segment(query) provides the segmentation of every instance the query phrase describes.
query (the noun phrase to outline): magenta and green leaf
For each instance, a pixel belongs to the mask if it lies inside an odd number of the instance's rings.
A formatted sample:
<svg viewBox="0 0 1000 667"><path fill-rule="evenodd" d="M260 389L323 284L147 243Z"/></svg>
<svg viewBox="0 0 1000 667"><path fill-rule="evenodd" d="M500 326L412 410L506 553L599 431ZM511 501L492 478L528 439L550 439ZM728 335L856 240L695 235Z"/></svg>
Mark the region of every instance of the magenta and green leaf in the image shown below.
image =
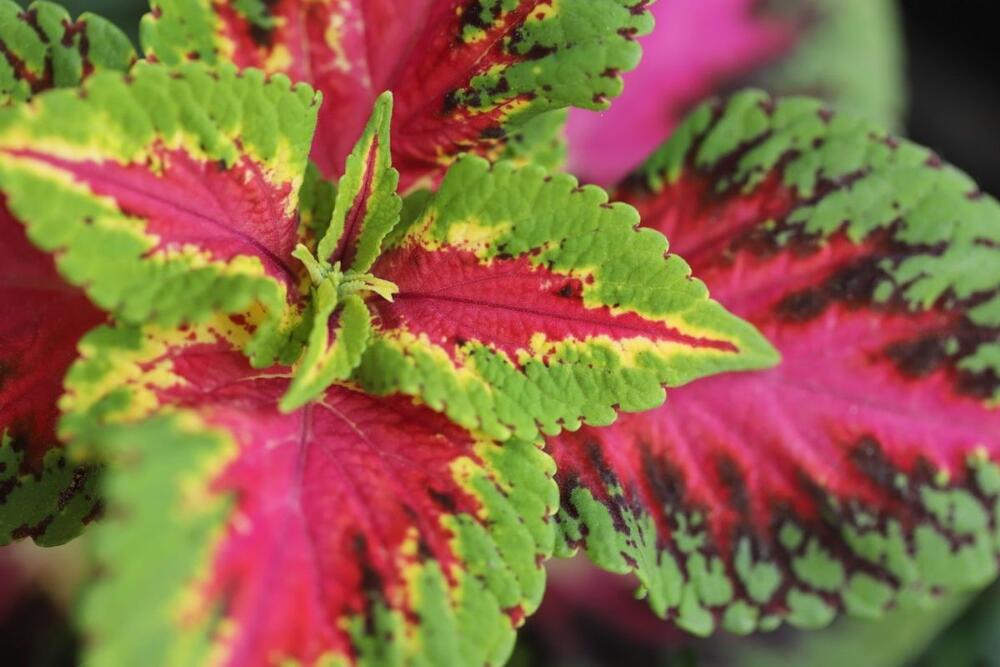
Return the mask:
<svg viewBox="0 0 1000 667"><path fill-rule="evenodd" d="M708 633L719 624L736 633L772 628L784 620L807 628L826 624L840 611L874 617L890 606L984 584L996 576L1000 541L1000 207L967 177L921 147L888 135L860 118L832 113L817 102L796 98L779 100L752 91L700 107L617 193L642 213L643 224L665 232L722 304L758 327L784 357L775 369L707 378L673 392L665 407L640 415L624 415L609 429L586 428L549 439L549 451L557 461L563 501L561 517L567 548L582 546L598 564L613 571L637 573L655 611L693 632Z"/></svg>
<svg viewBox="0 0 1000 667"><path fill-rule="evenodd" d="M653 29L647 0L423 0L402 3L385 0L279 0L272 2L189 0L155 0L142 25L142 40L147 56L173 65L188 60L223 62L287 74L292 80L307 82L325 95L312 156L326 177L338 176L378 94L387 89L395 94L394 159L405 187L439 175L458 155L470 152L494 158L502 154L507 135L542 112L573 106L603 110L622 89L620 73L636 66L641 51L635 39ZM551 135L543 133L542 144L549 145Z"/></svg>
<svg viewBox="0 0 1000 667"><path fill-rule="evenodd" d="M64 375L76 357L76 343L88 331L104 321L104 317L81 292L64 283L57 274L52 259L32 246L25 237L23 229L0 205L0 302L3 306L3 317L0 323L0 544L29 537L44 545L58 544L76 536L84 522L94 516L97 504L92 469L68 465L56 439L57 405Z"/></svg>
<svg viewBox="0 0 1000 667"><path fill-rule="evenodd" d="M536 166L519 168L508 162L492 164L471 155L455 162L438 190L387 247L372 269L372 275L397 287L393 301L377 299L369 303L374 315L373 336L356 374L363 387L372 392L413 394L462 425L502 438L515 434L526 439L586 423L609 424L619 410L638 411L658 406L664 399L663 386L676 386L715 372L766 367L777 361L773 350L754 328L729 314L713 300L682 259L667 252L666 238L652 230L637 230L638 214L629 205L608 203L607 193L593 186L581 188L570 175L550 176Z"/></svg>
<svg viewBox="0 0 1000 667"><path fill-rule="evenodd" d="M283 408L295 410L355 369L363 386L374 393L411 393L464 426L504 439L513 433L528 439L585 421L601 424L613 421L616 408L634 411L656 406L663 400L662 385L676 386L711 372L761 367L774 362L773 351L757 332L718 307L680 259L666 254L667 243L657 232L636 232L636 211L624 205L609 206L606 193L596 188L579 188L571 176L548 177L543 170L502 161L493 166L478 157L463 157L449 170L438 192L423 200L423 211L407 213L406 230L396 231L383 251L383 241L400 220L401 202L395 194L397 175L390 163L389 130L392 97L382 96L339 184L332 219L314 257L305 246L295 251L314 281L311 332Z"/></svg>
<svg viewBox="0 0 1000 667"><path fill-rule="evenodd" d="M72 538L100 511L93 468L69 464L59 445L55 430L64 374L76 357L76 344L85 333L106 319L81 291L66 283L58 274L53 259L30 244L24 230L0 196L0 302L3 306L3 320L0 324L0 543L30 537L43 546L59 544ZM59 6L45 2L34 3L26 10L6 0L0 2L0 106L19 104L50 88L74 86L97 71L129 69L136 57L126 37L111 24L97 16L85 14L75 21Z"/></svg>
<svg viewBox="0 0 1000 667"><path fill-rule="evenodd" d="M223 66L212 69L190 63L174 70L141 62L126 75L101 71L88 79L79 90L56 90L40 94L30 102L0 110L0 188L12 213L25 224L32 243L55 255L59 271L68 282L84 287L93 302L128 322L152 321L170 325L206 317L216 311L237 313L260 324L251 354L264 365L279 352L283 330L292 318L286 306L299 300L300 274L292 254L297 241L296 195L303 178L319 99L307 85L292 86L287 77Z"/></svg>
<svg viewBox="0 0 1000 667"><path fill-rule="evenodd" d="M109 463L104 482L109 517L91 531L103 575L83 605L92 664L201 664L209 657L222 664L503 664L512 649L515 629L540 603L545 576L541 565L554 547L553 515L559 503L552 462L537 445L521 441L499 443L457 426L404 396L375 398L345 386L332 386L318 400L288 414L278 409L292 376L290 367L253 370L239 350L246 332L222 318L215 325L170 332L104 328L92 333L82 344L83 359L69 372L65 436L74 442L75 453Z"/></svg>
<svg viewBox="0 0 1000 667"><path fill-rule="evenodd" d="M641 42L644 53L640 66L624 75L625 91L610 109L599 114L573 109L567 126L570 170L584 181L612 185L667 138L692 108L714 94L753 85L777 94L804 94L820 96L840 109L860 113L891 128L899 126L905 94L898 10L895 0L798 0L794 2L773 2L765 0L673 0L658 2L650 8L658 27Z"/></svg>

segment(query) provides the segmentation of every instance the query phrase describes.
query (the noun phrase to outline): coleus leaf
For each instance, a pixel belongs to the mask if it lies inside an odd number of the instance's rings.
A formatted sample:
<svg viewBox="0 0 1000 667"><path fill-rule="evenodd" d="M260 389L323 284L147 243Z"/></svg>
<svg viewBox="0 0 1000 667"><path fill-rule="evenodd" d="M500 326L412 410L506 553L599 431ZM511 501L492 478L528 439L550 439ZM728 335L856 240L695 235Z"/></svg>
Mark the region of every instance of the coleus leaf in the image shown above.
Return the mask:
<svg viewBox="0 0 1000 667"><path fill-rule="evenodd" d="M105 319L81 292L65 284L56 273L52 259L32 246L25 237L23 229L0 204L0 303L3 307L3 318L0 324L0 544L30 536L43 546L58 544L72 538L94 514L96 503L92 468L68 466L63 452L53 450L57 445L55 427L58 416L57 401L62 391L62 378L76 356L76 344L83 335Z"/></svg>
<svg viewBox="0 0 1000 667"><path fill-rule="evenodd" d="M254 370L230 340L248 335L225 319L220 324L173 332L100 329L81 344L84 359L70 371L65 430L79 452L93 451L112 462L104 479L110 516L92 532L105 576L87 599L83 613L93 645L89 665L190 664L269 665L275 663L389 665L502 664L511 650L514 628L539 604L544 582L543 562L555 540L550 518L559 504L552 462L535 444L513 440L502 445L465 430L403 396L374 398L347 386L332 386L319 400L286 415L277 406L290 381L289 367Z"/></svg>
<svg viewBox="0 0 1000 667"><path fill-rule="evenodd" d="M701 107L618 193L638 207L645 223L668 234L723 305L757 325L784 355L782 364L771 370L709 378L672 393L670 403L654 412L623 417L609 429L585 429L548 440L559 467L563 502L561 518L568 546L582 546L602 568L637 574L655 611L695 633L709 633L719 622L734 633L770 628L785 620L803 627L823 626L840 610L873 617L895 603L984 584L997 573L1000 454L1000 207L963 175L929 152L852 116L832 114L817 102L798 98L779 100L753 91Z"/></svg>
<svg viewBox="0 0 1000 667"><path fill-rule="evenodd" d="M0 188L12 213L25 224L32 242L55 254L60 272L71 283L83 286L94 302L129 322L156 321L167 325L202 318L215 311L250 312L260 323L253 353L258 363L265 363L276 355L287 302L297 300L299 277L291 254L297 239L295 205L308 154L318 99L306 85L292 86L284 75L268 79L259 71L240 72L228 65L212 69L192 64L175 70L140 62L127 76L102 71L89 78L80 90L59 90L43 93L27 104L0 110Z"/></svg>
<svg viewBox="0 0 1000 667"><path fill-rule="evenodd" d="M567 143L565 133L565 127L568 114L566 108L541 114L535 117L507 133L507 145L502 158L520 165L535 164L542 167L551 173L563 170L567 155Z"/></svg>
<svg viewBox="0 0 1000 667"><path fill-rule="evenodd" d="M636 38L653 28L645 0L561 0L557 5L546 0L421 0L403 3L380 0L279 0L272 2L189 0L155 0L142 25L142 39L147 55L170 64L188 60L234 62L238 65L285 73L294 80L308 82L325 95L312 157L327 177L338 175L378 93L386 89L394 92L397 108L393 126L395 162L407 187L424 176L437 174L459 154L470 152L495 157L502 153L506 133L542 112L572 105L601 110L622 90L619 72L634 68L641 54Z"/></svg>
<svg viewBox="0 0 1000 667"><path fill-rule="evenodd" d="M283 409L290 410L300 407L320 394L334 382L347 379L360 362L371 331L371 316L360 294L365 291L373 291L391 300L395 287L388 283L376 279L367 273L380 253L383 239L399 221L402 202L396 191L400 174L392 167L389 134L392 111L392 95L386 92L377 100L371 119L347 161L345 174L337 184L335 204L328 224L317 246L318 261L303 245L294 253L306 266L313 282L313 314L310 336L298 362L294 379L282 404ZM342 304L343 310L334 314Z"/></svg>
<svg viewBox="0 0 1000 667"><path fill-rule="evenodd" d="M339 264L345 272L363 274L369 270L380 253L382 241L399 219L401 200L396 192L399 180L398 171L392 167L390 140L393 100L391 93L384 93L376 101L370 120L352 152L347 158L344 176L338 181L336 200L330 225L319 244L317 253L320 259L335 265Z"/></svg>
<svg viewBox="0 0 1000 667"><path fill-rule="evenodd" d="M373 339L355 376L369 392L414 394L461 425L504 438L513 433L530 440L538 433L578 427L582 421L604 425L614 420L616 407L629 412L655 407L664 399L662 385L676 386L713 372L764 367L776 361L773 349L757 332L710 300L702 282L691 279L688 265L667 251L666 239L652 230L635 230L639 216L629 205L608 204L606 192L594 187L580 188L572 176L549 176L539 167L518 168L504 161L493 165L476 156L458 160L420 214L397 236L371 269L373 275L398 287L394 301L374 300L369 303L375 316Z"/></svg>
<svg viewBox="0 0 1000 667"><path fill-rule="evenodd" d="M77 536L83 526L96 517L100 509L97 491L97 472L94 466L70 466L62 449L50 449L41 463L25 472L25 453L15 448L14 443L7 432L0 431L0 547L13 541L31 537L40 546L54 546L62 544Z"/></svg>
<svg viewBox="0 0 1000 667"><path fill-rule="evenodd" d="M35 2L26 10L11 0L0 0L0 70L0 106L29 99L33 94L55 87L74 87L95 71L108 70L125 71L136 61L136 54L128 38L112 23L91 13L83 13L75 22L63 7L49 2Z"/></svg>
<svg viewBox="0 0 1000 667"><path fill-rule="evenodd" d="M675 0L655 4L651 10L656 19L657 30L642 41L644 56L640 66L624 75L625 91L610 110L597 114L574 109L568 125L570 170L586 181L612 185L667 138L692 107L713 94L750 85L764 87L771 92L821 95L839 108L862 113L888 127L896 127L900 122L904 84L896 3L891 0L802 0L795 2L762 2L758 0Z"/></svg>
<svg viewBox="0 0 1000 667"><path fill-rule="evenodd" d="M0 303L4 307L0 332L0 543L30 536L39 544L50 546L70 540L97 511L93 468L69 465L58 447L55 429L64 374L76 356L76 344L85 333L105 320L83 293L62 281L51 257L32 246L23 229L0 196ZM0 9L0 105L23 100L54 86L75 86L96 71L129 68L136 57L126 38L105 20L87 13L74 22L62 8L50 3L35 3L27 10L2 0Z"/></svg>

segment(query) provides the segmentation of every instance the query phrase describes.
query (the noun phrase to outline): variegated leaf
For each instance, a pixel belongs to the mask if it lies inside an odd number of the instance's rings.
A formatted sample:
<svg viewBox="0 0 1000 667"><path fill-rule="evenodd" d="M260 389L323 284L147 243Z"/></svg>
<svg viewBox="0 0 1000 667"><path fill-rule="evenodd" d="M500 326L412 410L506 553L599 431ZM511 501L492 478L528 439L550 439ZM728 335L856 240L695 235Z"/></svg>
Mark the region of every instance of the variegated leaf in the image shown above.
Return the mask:
<svg viewBox="0 0 1000 667"><path fill-rule="evenodd" d="M109 21L87 12L74 21L63 7L50 2L33 2L27 10L11 0L0 0L0 70L0 106L29 99L33 94L56 87L75 86L94 72L103 70L126 71L137 59L129 39Z"/></svg>
<svg viewBox="0 0 1000 667"><path fill-rule="evenodd" d="M399 287L394 301L372 300L375 335L357 373L364 387L374 392L414 394L462 425L505 437L513 433L525 438L587 423L608 424L619 410L636 411L654 407L664 400L662 385L676 386L714 372L765 367L776 360L772 349L753 328L733 317L711 300L702 282L692 279L687 263L667 251L667 241L653 230L635 230L639 217L630 206L607 203L607 194L595 187L580 188L571 176L548 176L538 167L518 168L504 161L493 166L478 157L465 157L452 166L439 190L373 266L372 274Z"/></svg>
<svg viewBox="0 0 1000 667"><path fill-rule="evenodd" d="M224 61L288 74L293 80L309 82L325 95L312 157L327 176L339 175L345 158L359 133L377 95L385 89L394 92L397 108L393 126L395 162L407 187L425 176L435 176L460 153L471 152L496 157L503 151L505 136L541 112L570 106L603 109L622 89L619 73L635 66L641 53L636 38L652 29L647 0L423 0L399 3L388 0L294 0L262 1L155 0L142 26L142 40L149 55L170 64L193 59L210 62Z"/></svg>
<svg viewBox="0 0 1000 667"><path fill-rule="evenodd" d="M292 86L284 75L268 79L259 71L240 72L228 65L213 69L191 64L176 70L143 63L126 76L115 73L96 73L78 90L58 90L41 94L30 103L0 110L0 190L36 245L56 254L60 273L71 283L83 286L96 304L131 322L151 320L169 324L202 318L215 311L240 312L263 308L261 333L253 353L262 364L275 355L286 302L297 300L300 276L291 254L296 242L296 194L304 172L318 101L307 86Z"/></svg>
<svg viewBox="0 0 1000 667"><path fill-rule="evenodd" d="M841 109L861 113L889 127L897 127L901 120L904 80L896 2L892 0L673 0L656 3L651 9L658 25L652 35L642 41L645 55L640 66L625 75L625 92L610 110L597 114L574 109L568 125L570 170L585 180L603 185L615 183L666 138L694 106L714 94L750 85L761 86L774 93L820 95Z"/></svg>
<svg viewBox="0 0 1000 667"><path fill-rule="evenodd" d="M623 418L609 429L586 429L550 440L550 450L560 466L565 537L608 570L637 573L655 610L693 632L708 633L719 623L735 633L772 628L784 620L806 628L825 625L840 611L875 617L894 604L985 584L997 574L1000 500L1000 206L962 174L925 149L897 139L853 116L833 114L817 102L795 98L780 101L753 91L698 109L618 194L642 210L643 223L667 233L722 303L760 328L784 356L775 369L706 379L672 393L670 403L657 411Z"/></svg>
<svg viewBox="0 0 1000 667"><path fill-rule="evenodd" d="M76 356L76 344L85 333L105 320L83 293L61 280L52 258L35 248L0 196L0 304L3 314L0 330L0 543L30 536L39 544L54 545L72 538L97 511L97 497L93 491L94 470L68 464L63 453L50 451L58 446L55 429L64 374ZM63 9L51 3L35 2L27 11L6 0L0 0L0 106L20 102L55 86L74 86L98 70L126 70L136 58L126 38L109 23L88 13L73 22Z"/></svg>
<svg viewBox="0 0 1000 667"><path fill-rule="evenodd" d="M84 615L91 644L88 664L234 665L313 664L350 665L502 665L511 650L515 627L538 605L545 581L541 564L553 547L551 516L559 501L551 462L536 445L517 440L500 444L451 424L448 420L402 396L374 398L347 386L332 386L315 402L286 415L277 406L291 379L288 367L253 370L231 342L247 334L224 319L218 329L199 328L173 332L102 329L89 336L81 347L86 358L70 371L65 432L78 449L110 460L104 483L110 517L92 530L104 576L85 601Z"/></svg>

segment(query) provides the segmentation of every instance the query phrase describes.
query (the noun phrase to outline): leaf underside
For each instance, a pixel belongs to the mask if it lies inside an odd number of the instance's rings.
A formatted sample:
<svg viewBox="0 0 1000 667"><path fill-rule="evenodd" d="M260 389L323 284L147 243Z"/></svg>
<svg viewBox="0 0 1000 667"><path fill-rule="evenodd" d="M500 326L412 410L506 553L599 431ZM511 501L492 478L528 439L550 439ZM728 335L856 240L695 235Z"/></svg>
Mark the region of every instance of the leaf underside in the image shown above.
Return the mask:
<svg viewBox="0 0 1000 667"><path fill-rule="evenodd" d="M610 424L618 408L630 412L654 407L663 401L663 385L676 386L713 372L764 367L776 361L772 350L756 331L711 302L703 283L691 279L689 267L676 255L667 255L666 239L651 230L636 231L637 213L627 205L607 203L607 194L595 187L579 187L571 176L547 176L542 169L465 157L452 166L437 193L373 266L372 273L400 288L393 301L371 300L374 336L355 376L369 392L412 394L460 424L504 439L512 433L526 439L586 423Z"/></svg>
<svg viewBox="0 0 1000 667"><path fill-rule="evenodd" d="M193 59L205 62L226 61L289 75L292 79L309 83L324 94L313 158L326 176L340 175L344 159L362 128L376 96L385 89L393 92L398 109L393 123L394 159L406 187L423 178L436 176L459 154L471 152L495 158L503 152L508 134L543 112L569 106L602 109L622 90L620 73L637 65L641 50L636 39L653 29L646 0L561 0L558 4L543 0L422 0L400 3L389 0L279 0L270 3L198 0L156 0L142 25L142 41L147 54L169 64Z"/></svg>
<svg viewBox="0 0 1000 667"><path fill-rule="evenodd" d="M91 664L200 664L212 655L224 664L269 665L286 659L304 664L397 665L503 664L512 647L515 627L539 604L545 579L541 563L552 551L554 536L550 517L559 503L551 461L536 446L518 440L500 444L468 432L405 397L376 398L336 385L303 409L284 414L277 407L291 380L288 367L253 370L235 347L219 338L242 335L224 322L218 334L199 329L169 334L106 329L93 333L82 346L85 359L70 372L67 428L80 448L112 461L104 480L110 517L92 530L105 576L86 601L84 614L92 640ZM143 606L143 614L135 614L127 599Z"/></svg>
<svg viewBox="0 0 1000 667"><path fill-rule="evenodd" d="M830 113L817 102L750 92L699 108L617 194L639 208L644 224L665 232L722 304L757 326L780 351L784 362L772 370L709 378L672 392L668 405L649 413L624 416L613 426L549 438L549 451L558 462L563 504L560 517L567 549L580 545L605 569L636 572L655 611L693 632L708 633L719 624L738 634L775 627L783 621L808 628L826 624L841 610L868 618L894 605L984 584L996 576L1000 533L1000 409L1000 207L965 176L922 148L887 135L862 119Z"/></svg>

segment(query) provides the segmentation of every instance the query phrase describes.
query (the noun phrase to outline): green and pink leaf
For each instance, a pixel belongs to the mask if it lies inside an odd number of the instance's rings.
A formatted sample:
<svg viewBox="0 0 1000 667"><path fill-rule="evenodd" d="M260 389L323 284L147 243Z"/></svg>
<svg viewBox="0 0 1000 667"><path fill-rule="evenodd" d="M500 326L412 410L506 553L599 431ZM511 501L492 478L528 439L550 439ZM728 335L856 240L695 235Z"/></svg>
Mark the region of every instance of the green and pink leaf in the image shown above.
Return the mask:
<svg viewBox="0 0 1000 667"><path fill-rule="evenodd" d="M200 319L216 311L247 313L261 323L254 353L260 364L274 358L281 340L277 333L287 322L286 304L298 301L300 277L291 254L297 240L296 198L305 168L318 100L307 86L293 87L283 75L267 79L259 72L188 65L176 70L141 63L128 76L98 72L78 90L47 91L28 104L0 110L0 178L10 211L25 224L32 242L56 255L60 273L72 284L83 286L94 302L127 321L171 324Z"/></svg>
<svg viewBox="0 0 1000 667"><path fill-rule="evenodd" d="M77 355L77 343L85 333L106 319L81 291L62 281L52 258L30 243L22 226L6 206L6 197L0 197L0 304L4 305L0 332L0 543L30 537L46 547L70 540L99 512L94 468L69 464L56 436L58 405L64 375ZM62 8L50 3L36 2L27 10L5 0L0 3L0 104L20 103L53 87L76 85L99 70L127 70L136 58L126 37L109 22L87 13L74 22Z"/></svg>
<svg viewBox="0 0 1000 667"><path fill-rule="evenodd" d="M997 528L1000 496L1000 296L1000 206L965 177L925 149L894 138L860 119L831 113L816 102L802 99L777 100L753 92L701 107L618 193L640 209L644 224L665 232L722 304L758 327L784 356L782 364L771 370L709 378L672 392L669 404L648 414L624 416L610 429L586 429L549 440L550 451L560 466L566 544L582 546L604 568L638 573L655 611L694 632L707 633L719 624L740 634L788 622L807 627L823 626L840 611L875 617L892 605L984 584L996 576L1000 538Z"/></svg>
<svg viewBox="0 0 1000 667"><path fill-rule="evenodd" d="M535 445L515 440L500 446L401 396L374 398L342 385L329 388L316 402L286 415L277 408L290 383L290 368L253 369L228 339L247 335L222 319L216 333L203 328L167 333L104 329L90 336L82 347L86 358L70 372L67 430L79 449L115 463L105 483L111 517L93 531L105 576L85 603L93 665L116 665L151 659L164 664L196 664L210 656L223 664L260 665L286 660L307 664L503 664L512 648L515 627L539 604L545 578L541 565L555 541L550 517L559 502L551 462ZM152 569L161 573L153 583L137 588ZM146 610L137 616L124 601L132 599Z"/></svg>
<svg viewBox="0 0 1000 667"><path fill-rule="evenodd" d="M69 465L56 437L57 407L64 375L76 356L77 341L88 331L106 319L80 292L65 284L56 273L52 259L29 244L22 228L0 205L0 304L4 305L0 333L0 544L28 537L43 545L59 544L73 538L96 513L98 505L93 467Z"/></svg>
<svg viewBox="0 0 1000 667"><path fill-rule="evenodd" d="M663 385L677 386L713 372L764 367L775 362L773 350L753 328L733 317L711 300L702 282L691 279L689 266L676 256L667 254L667 240L652 230L635 230L639 218L632 207L607 202L607 194L595 187L580 188L571 176L548 176L538 167L518 168L504 161L493 166L480 158L459 159L422 212L378 259L371 273L398 286L394 301L370 301L375 318L374 335L357 376L371 392L412 394L464 426L482 430L502 438L514 433L530 440L541 430L553 434L564 426L574 429L582 423L608 424L619 409L638 412L663 402Z"/></svg>
<svg viewBox="0 0 1000 667"><path fill-rule="evenodd" d="M763 2L759 0L672 0L655 3L650 9L658 27L641 41L645 55L639 67L624 75L625 91L609 110L598 113L573 109L567 126L570 170L586 182L612 185L667 138L693 107L714 94L751 85L763 87L775 94L817 94L841 109L862 113L890 128L900 125L904 82L896 3L891 0L800 0L796 2Z"/></svg>
<svg viewBox="0 0 1000 667"><path fill-rule="evenodd" d="M619 73L636 66L641 52L635 39L653 28L646 0L563 0L557 4L538 0L422 0L400 4L383 0L246 2L197 0L157 0L142 25L142 39L148 56L173 64L187 60L234 62L241 67L256 67L309 83L325 95L312 156L326 176L338 176L379 92L390 89L396 100L394 159L405 186L436 176L460 154L471 152L497 158L503 151L507 134L542 112L574 105L594 109L606 108L610 99L622 91Z"/></svg>
<svg viewBox="0 0 1000 667"><path fill-rule="evenodd" d="M382 241L399 220L401 200L397 193L399 174L392 166L390 135L390 126L393 115L393 99L390 93L385 93L376 100L370 120L347 159L343 177L337 182L337 195L330 226L319 244L317 254L320 260L340 265L343 271L364 274L369 270L381 252Z"/></svg>

